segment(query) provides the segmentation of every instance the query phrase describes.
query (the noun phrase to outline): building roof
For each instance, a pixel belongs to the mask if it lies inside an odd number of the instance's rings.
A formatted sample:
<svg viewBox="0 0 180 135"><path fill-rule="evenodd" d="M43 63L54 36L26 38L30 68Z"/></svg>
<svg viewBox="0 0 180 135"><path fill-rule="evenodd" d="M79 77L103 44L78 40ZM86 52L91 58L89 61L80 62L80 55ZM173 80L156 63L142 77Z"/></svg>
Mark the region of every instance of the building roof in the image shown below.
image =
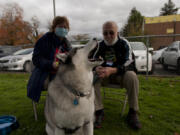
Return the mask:
<svg viewBox="0 0 180 135"><path fill-rule="evenodd" d="M165 16L151 17L145 17L145 24L160 23L174 22L174 21L178 22L176 21L180 21L180 14L176 15L171 15Z"/></svg>

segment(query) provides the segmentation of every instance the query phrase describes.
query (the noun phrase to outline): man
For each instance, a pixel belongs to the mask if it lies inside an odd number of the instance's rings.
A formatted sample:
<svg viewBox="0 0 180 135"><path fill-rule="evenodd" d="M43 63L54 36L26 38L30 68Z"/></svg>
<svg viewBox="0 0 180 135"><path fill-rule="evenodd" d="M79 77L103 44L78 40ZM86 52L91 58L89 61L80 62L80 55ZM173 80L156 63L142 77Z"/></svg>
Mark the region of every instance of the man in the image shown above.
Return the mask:
<svg viewBox="0 0 180 135"><path fill-rule="evenodd" d="M95 68L95 76L98 78L95 83L95 107L96 113L95 111L96 118L95 125L94 123L95 128L99 128L101 127L101 123L103 119L104 114L102 100L100 90L101 84L114 83L119 85L127 90L129 107L129 113L128 111L127 121L130 127L134 129L140 129L141 125L138 119L138 117L137 112L139 108L138 104L138 100L139 82L137 76L133 71L129 71L127 70L130 66L132 62L132 52L130 48L130 46L127 40L123 39L118 36L118 27L116 23L112 21L108 21L103 24L103 34L104 40L100 42L99 49L96 55L98 58L98 56L102 56L104 60L104 62L102 65Z"/></svg>

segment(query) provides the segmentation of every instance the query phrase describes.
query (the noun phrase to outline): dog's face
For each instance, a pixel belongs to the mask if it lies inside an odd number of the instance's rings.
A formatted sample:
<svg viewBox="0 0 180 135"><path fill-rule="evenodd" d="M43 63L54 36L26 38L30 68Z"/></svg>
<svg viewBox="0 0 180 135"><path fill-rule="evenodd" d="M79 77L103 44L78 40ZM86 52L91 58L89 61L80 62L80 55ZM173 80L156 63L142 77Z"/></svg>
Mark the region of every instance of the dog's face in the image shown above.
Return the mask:
<svg viewBox="0 0 180 135"><path fill-rule="evenodd" d="M100 65L103 63L103 59L101 58L96 58L94 57L98 47L98 44L96 39L92 39L94 40L89 41L85 47L77 48L72 49L69 53L70 54L58 54L57 57L61 60L63 64L68 65L66 66L70 65L76 68L84 67L90 70L92 70L93 67Z"/></svg>

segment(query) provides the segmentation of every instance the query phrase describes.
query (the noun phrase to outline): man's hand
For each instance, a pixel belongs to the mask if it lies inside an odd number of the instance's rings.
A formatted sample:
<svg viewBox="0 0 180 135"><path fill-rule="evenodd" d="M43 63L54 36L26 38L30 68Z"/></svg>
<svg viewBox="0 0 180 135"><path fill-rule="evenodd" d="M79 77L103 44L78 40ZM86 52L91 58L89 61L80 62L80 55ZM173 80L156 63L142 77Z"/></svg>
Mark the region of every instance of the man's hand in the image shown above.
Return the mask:
<svg viewBox="0 0 180 135"><path fill-rule="evenodd" d="M117 72L117 68L113 67L107 67L97 66L99 67L95 67L97 68L95 69L98 76L98 77L103 78L108 77L112 74L118 73Z"/></svg>

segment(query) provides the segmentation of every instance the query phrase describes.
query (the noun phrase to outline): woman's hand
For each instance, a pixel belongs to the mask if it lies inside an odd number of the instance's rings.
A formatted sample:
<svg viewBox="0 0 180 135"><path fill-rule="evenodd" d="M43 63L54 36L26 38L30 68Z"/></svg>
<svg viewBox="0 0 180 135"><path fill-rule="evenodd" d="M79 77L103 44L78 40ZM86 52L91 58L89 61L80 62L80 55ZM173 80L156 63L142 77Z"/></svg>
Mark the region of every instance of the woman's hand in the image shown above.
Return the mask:
<svg viewBox="0 0 180 135"><path fill-rule="evenodd" d="M57 70L59 66L59 62L55 61L54 61L52 66L53 66L54 69Z"/></svg>

